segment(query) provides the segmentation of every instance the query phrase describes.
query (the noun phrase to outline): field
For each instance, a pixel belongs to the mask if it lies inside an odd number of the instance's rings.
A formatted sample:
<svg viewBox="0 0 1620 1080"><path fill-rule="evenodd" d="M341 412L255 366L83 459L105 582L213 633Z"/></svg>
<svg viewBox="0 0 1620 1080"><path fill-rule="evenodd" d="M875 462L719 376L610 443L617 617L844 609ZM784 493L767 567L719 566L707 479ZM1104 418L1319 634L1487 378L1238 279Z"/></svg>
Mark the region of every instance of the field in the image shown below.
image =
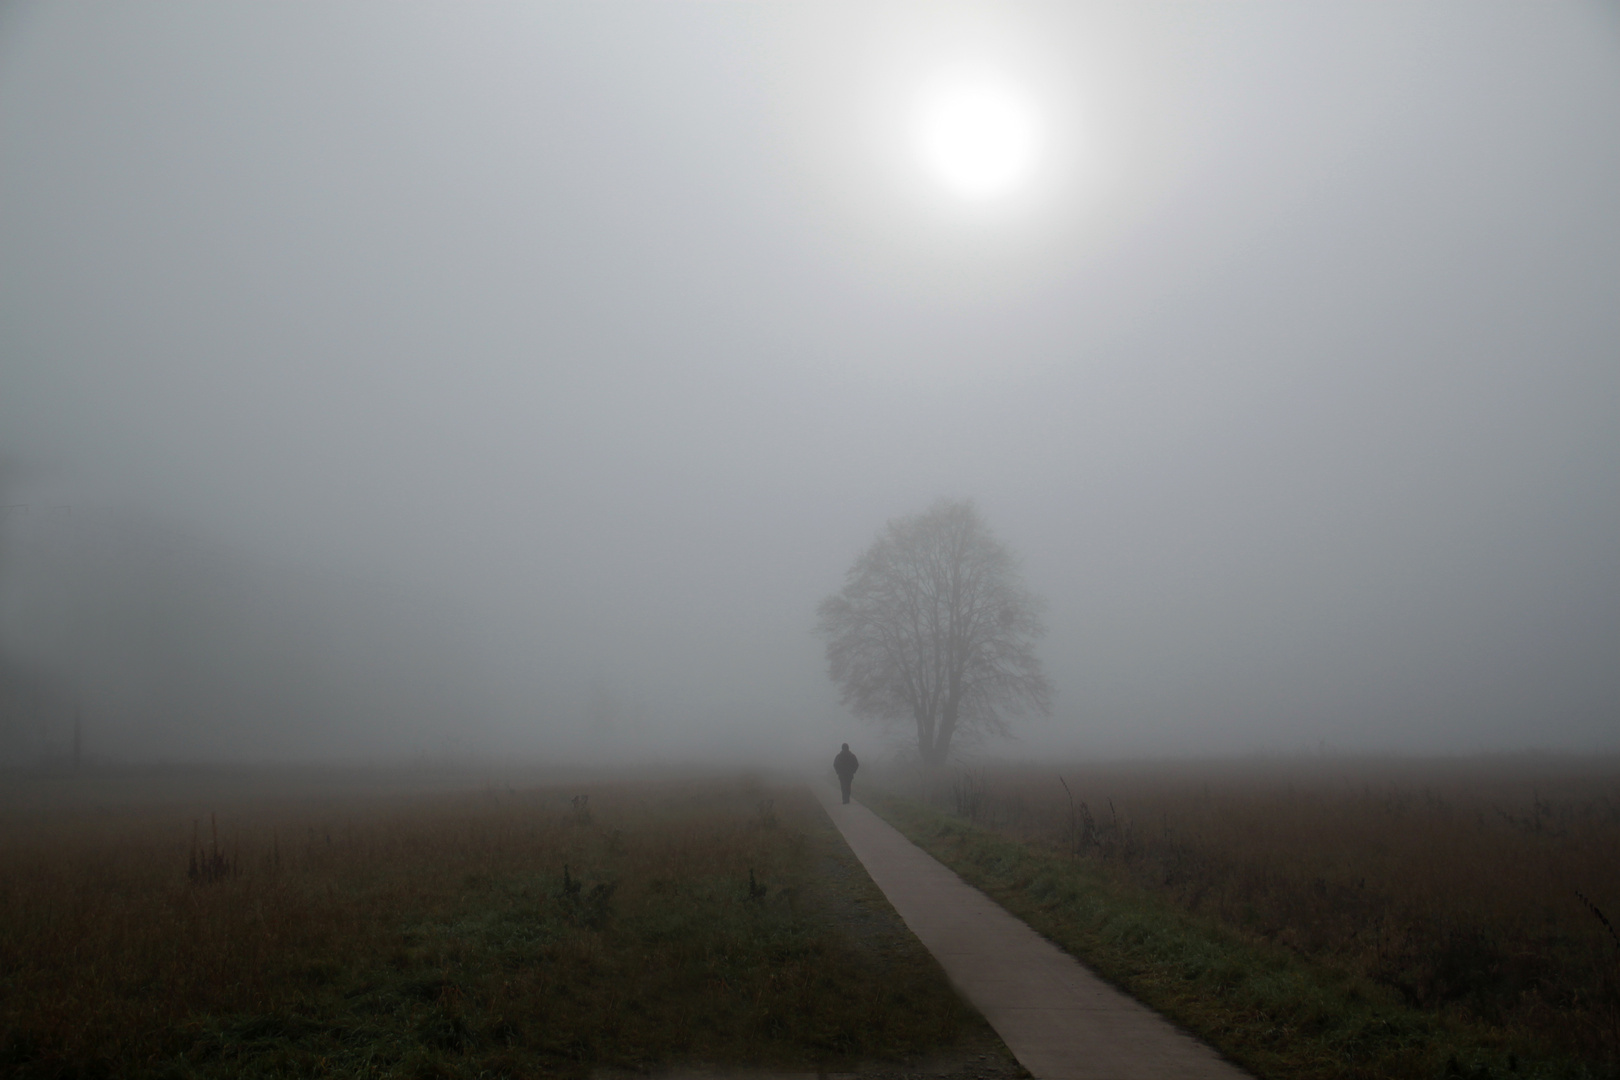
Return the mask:
<svg viewBox="0 0 1620 1080"><path fill-rule="evenodd" d="M647 776L614 779L176 771L0 778L0 1072L8 1076L614 1076L678 1071L1016 1079L1021 1070L896 919L801 783L759 777ZM1266 1080L1367 1077L1616 1077L1620 1065L1620 762L1537 759L1395 762L1323 760L1303 763L987 766L929 779L867 767L856 791L926 847L1109 978L1204 1037Z"/></svg>
<svg viewBox="0 0 1620 1080"><path fill-rule="evenodd" d="M381 777L154 774L70 778L0 777L0 1071L9 1076L578 1076L688 1068L1014 1077L1020 1072L994 1035L950 990L933 960L908 936L803 787L745 778L646 778L613 783L425 780Z"/></svg>
<svg viewBox="0 0 1620 1080"><path fill-rule="evenodd" d="M1620 1066L1620 761L1523 758L1427 762L1322 760L1307 763L988 766L929 781L896 771L883 778L878 808L930 850L1111 977L1266 1076L1617 1075Z"/></svg>

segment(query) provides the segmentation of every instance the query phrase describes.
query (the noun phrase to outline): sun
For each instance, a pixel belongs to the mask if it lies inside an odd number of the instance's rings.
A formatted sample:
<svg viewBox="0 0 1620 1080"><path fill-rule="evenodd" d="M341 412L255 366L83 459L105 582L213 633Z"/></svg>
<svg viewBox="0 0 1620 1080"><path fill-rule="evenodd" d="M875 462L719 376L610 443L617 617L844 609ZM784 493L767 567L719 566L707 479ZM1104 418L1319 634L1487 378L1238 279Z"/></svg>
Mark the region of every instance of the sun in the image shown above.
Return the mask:
<svg viewBox="0 0 1620 1080"><path fill-rule="evenodd" d="M915 131L917 149L925 167L947 190L964 199L985 200L1010 193L1028 180L1039 155L1041 130L1036 110L1027 96L1011 85L986 78L944 85L923 96L918 108Z"/></svg>

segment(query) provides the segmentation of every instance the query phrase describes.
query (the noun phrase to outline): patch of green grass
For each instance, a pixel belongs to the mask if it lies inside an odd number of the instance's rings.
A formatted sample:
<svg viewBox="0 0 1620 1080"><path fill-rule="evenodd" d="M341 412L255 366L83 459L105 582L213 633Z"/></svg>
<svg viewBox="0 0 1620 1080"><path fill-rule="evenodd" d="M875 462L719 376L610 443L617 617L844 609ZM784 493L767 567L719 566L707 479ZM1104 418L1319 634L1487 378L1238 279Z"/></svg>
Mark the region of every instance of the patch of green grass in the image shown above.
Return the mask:
<svg viewBox="0 0 1620 1080"><path fill-rule="evenodd" d="M1423 1012L1407 1006L1390 988L1311 962L1283 946L1247 938L1215 922L1191 916L1164 898L1109 874L1087 860L1070 858L998 834L914 801L879 792L869 797L869 805L915 842L1105 978L1210 1043L1227 1056L1267 1080L1345 1080L1533 1077L1590 1080L1600 1075L1578 1062L1551 1058L1514 1033L1488 1028L1459 1012Z"/></svg>

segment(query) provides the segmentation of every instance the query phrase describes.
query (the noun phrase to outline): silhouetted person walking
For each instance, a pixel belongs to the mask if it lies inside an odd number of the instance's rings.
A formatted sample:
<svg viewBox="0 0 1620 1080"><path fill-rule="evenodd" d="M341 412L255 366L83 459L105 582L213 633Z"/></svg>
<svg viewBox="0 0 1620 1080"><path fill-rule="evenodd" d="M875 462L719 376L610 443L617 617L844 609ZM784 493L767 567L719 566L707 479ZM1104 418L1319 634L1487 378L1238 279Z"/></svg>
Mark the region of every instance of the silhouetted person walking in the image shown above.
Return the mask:
<svg viewBox="0 0 1620 1080"><path fill-rule="evenodd" d="M847 805L850 801L852 780L859 766L857 756L851 752L848 744L844 743L840 752L834 759L833 768L839 779L842 793L842 802Z"/></svg>

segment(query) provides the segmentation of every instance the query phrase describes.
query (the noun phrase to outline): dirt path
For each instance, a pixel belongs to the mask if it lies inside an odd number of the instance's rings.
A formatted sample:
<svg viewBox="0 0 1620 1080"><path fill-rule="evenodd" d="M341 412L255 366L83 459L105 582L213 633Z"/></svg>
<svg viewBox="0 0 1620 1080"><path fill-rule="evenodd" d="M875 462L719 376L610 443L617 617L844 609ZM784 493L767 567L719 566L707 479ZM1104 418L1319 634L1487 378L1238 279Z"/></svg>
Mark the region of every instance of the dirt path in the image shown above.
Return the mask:
<svg viewBox="0 0 1620 1080"><path fill-rule="evenodd" d="M937 959L960 992L979 1009L1020 1062L1038 1080L1246 1080L1247 1075L1155 1013L1106 984L1071 957L961 879L859 803L842 804L830 786L812 785L856 856L907 925Z"/></svg>

